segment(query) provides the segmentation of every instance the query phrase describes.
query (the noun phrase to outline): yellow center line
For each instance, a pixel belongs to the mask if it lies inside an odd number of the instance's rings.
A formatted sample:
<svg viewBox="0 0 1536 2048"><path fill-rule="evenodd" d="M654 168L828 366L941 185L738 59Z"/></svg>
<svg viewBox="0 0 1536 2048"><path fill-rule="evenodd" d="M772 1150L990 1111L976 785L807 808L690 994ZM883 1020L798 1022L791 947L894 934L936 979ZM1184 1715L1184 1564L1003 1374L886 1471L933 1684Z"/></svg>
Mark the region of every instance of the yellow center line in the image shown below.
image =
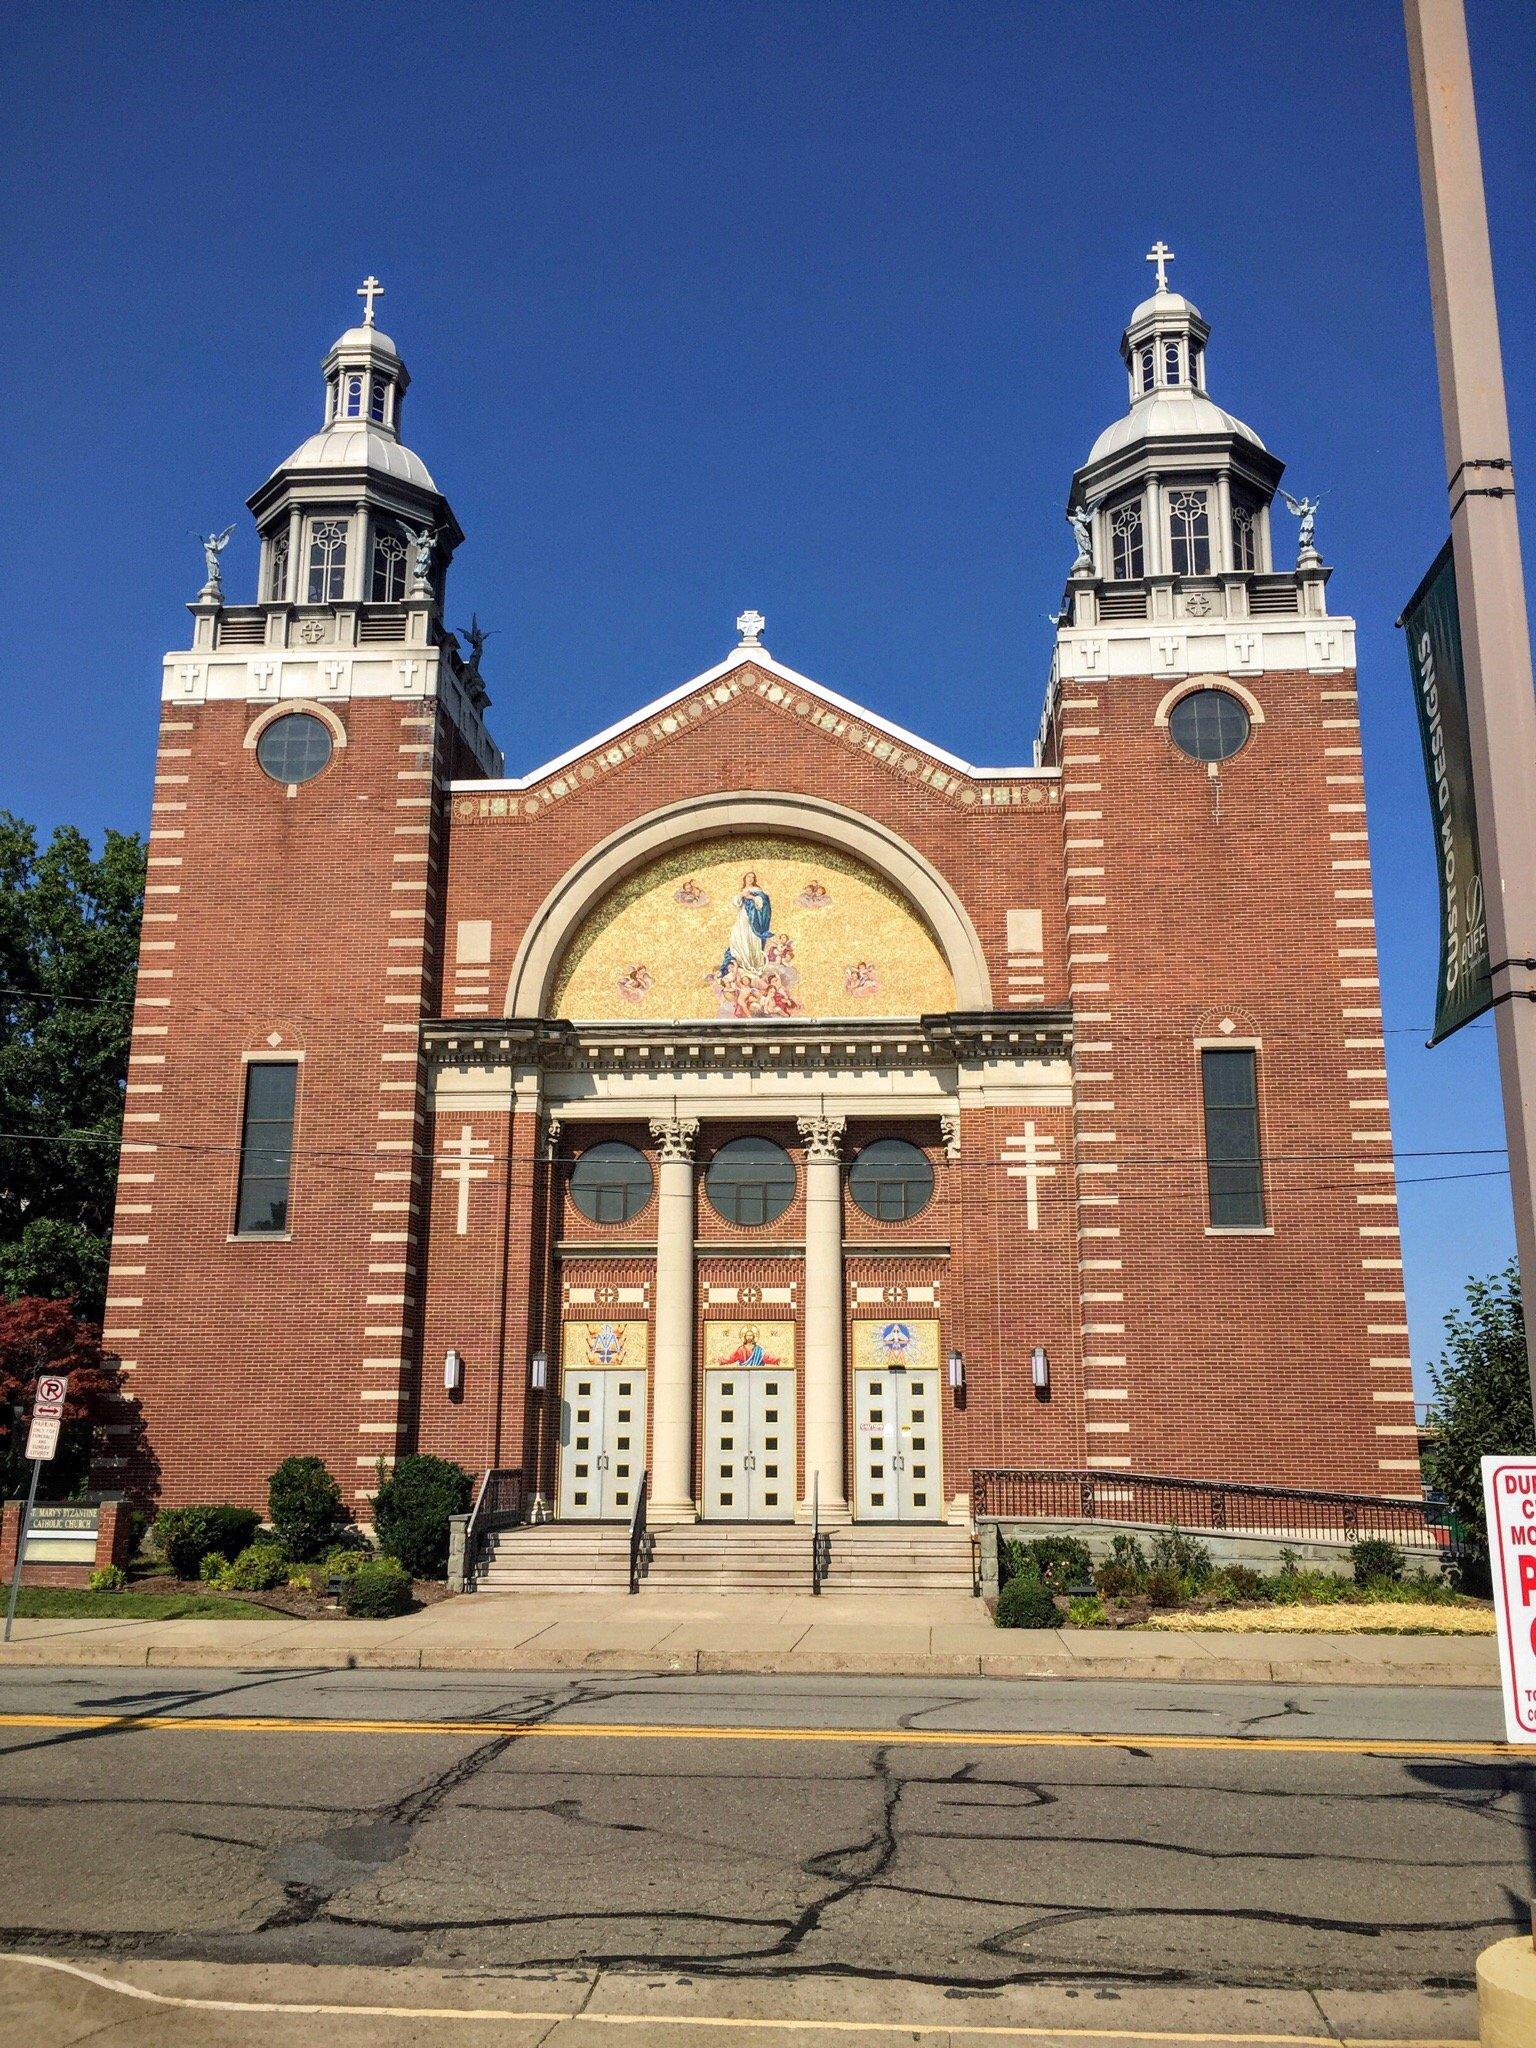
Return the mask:
<svg viewBox="0 0 1536 2048"><path fill-rule="evenodd" d="M0 1954L0 1963L21 1964L68 1975L122 1996L162 2006L234 2013L351 2017L381 2017L553 2025L568 2021L577 2026L775 2030L779 2032L898 2036L908 2041L924 2037L1127 2044L1168 2044L1168 2048L1478 2048L1469 2037L1392 2038L1284 2033L991 2024L958 2022L880 2021L562 2009L521 2010L504 2007L450 2007L232 2000L162 1993L59 1959L20 1953Z"/></svg>
<svg viewBox="0 0 1536 2048"><path fill-rule="evenodd" d="M558 1740L820 1743L955 1748L1099 1748L1179 1751L1404 1757L1453 1755L1533 1760L1532 1750L1497 1741L1113 1733L1073 1731L980 1731L886 1728L823 1728L523 1721L483 1719L394 1719L168 1714L53 1714L0 1712L0 1728L135 1730L261 1734L423 1735Z"/></svg>

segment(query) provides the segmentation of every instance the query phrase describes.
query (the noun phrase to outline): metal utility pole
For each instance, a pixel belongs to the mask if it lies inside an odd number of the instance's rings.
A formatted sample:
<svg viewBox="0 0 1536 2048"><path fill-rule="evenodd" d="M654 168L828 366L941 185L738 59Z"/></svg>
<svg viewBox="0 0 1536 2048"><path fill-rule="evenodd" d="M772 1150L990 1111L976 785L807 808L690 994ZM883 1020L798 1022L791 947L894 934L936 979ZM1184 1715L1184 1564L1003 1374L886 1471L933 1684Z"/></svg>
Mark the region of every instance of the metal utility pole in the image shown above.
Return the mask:
<svg viewBox="0 0 1536 2048"><path fill-rule="evenodd" d="M1536 710L1507 411L1464 0L1404 0L1432 297L1480 852L1516 1236L1533 1392L1536 1398L1536 1256L1536 999L1536 743Z"/></svg>

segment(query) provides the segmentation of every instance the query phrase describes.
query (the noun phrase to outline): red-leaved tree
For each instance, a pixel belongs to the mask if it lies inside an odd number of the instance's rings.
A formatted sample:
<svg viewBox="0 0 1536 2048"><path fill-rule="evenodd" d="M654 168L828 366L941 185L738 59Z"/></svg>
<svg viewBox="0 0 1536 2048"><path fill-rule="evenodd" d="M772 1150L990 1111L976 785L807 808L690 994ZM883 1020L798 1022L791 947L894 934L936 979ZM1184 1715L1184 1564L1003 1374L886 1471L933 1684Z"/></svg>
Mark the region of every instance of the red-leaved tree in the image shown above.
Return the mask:
<svg viewBox="0 0 1536 2048"><path fill-rule="evenodd" d="M68 1373L70 1381L58 1455L43 1476L42 1491L54 1497L67 1497L89 1478L93 1437L105 1422L132 1422L136 1410L119 1399L122 1377L119 1359L102 1349L100 1327L77 1319L69 1302L25 1295L13 1301L0 1300L0 1477L6 1497L22 1490L28 1472L23 1452L38 1376ZM128 1453L130 1438L113 1439Z"/></svg>

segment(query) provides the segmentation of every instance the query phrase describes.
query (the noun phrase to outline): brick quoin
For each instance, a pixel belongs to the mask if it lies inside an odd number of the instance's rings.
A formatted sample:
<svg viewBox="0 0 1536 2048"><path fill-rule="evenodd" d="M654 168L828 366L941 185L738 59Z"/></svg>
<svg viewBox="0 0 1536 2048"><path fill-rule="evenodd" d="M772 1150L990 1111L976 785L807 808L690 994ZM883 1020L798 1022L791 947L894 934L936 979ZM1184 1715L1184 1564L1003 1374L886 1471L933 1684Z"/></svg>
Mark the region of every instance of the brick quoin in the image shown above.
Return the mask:
<svg viewBox="0 0 1536 2048"><path fill-rule="evenodd" d="M106 1335L143 1410L164 1504L214 1498L264 1506L267 1476L288 1453L319 1453L365 1521L379 1461L419 1447L481 1470L516 1466L547 1500L558 1492L559 1374L568 1329L603 1320L644 1322L656 1371L658 1119L684 1114L733 1027L709 1020L632 1032L634 1091L603 1112L620 1056L513 1004L542 932L570 937L588 865L613 855L617 877L655 856L654 823L726 799L771 798L803 823L761 829L845 848L873 829L903 851L891 873L934 877L974 936L992 1007L961 1019L895 1020L872 1053L838 1045L837 1020L784 1019L782 1057L757 1056L754 1085L710 1095L695 1147L694 1488L702 1495L704 1330L725 1318L792 1324L805 1414L807 1113L861 1059L901 1105L886 1112L867 1072L838 1113L844 1161L875 1137L902 1137L930 1161L934 1199L907 1222L873 1222L844 1194L844 1431L852 1480L854 1322L932 1319L966 1362L963 1390L942 1389L944 1499L962 1511L977 1466L1086 1466L1413 1494L1418 1487L1349 622L1322 610L1324 570L1225 576L1212 639L1206 585L1073 572L1034 765L976 771L784 668L749 637L723 665L547 769L509 781L484 734L478 669L442 625L440 593L379 605L320 607L196 605L194 648L168 661L114 1258ZM1263 1234L1210 1227L1199 1051L1222 1043L1256 1047L1265 1215ZM234 1233L245 1068L274 1056L300 1065L287 1229L255 1238ZM713 1151L746 1131L772 1136L791 1156L798 1186L785 1214L762 1230L727 1224L703 1193ZM651 1200L622 1224L593 1224L570 1197L574 1161L603 1138L637 1147L653 1171ZM1170 737L1169 702L1200 684L1234 691L1253 711L1246 745L1216 765L1190 758ZM274 708L327 717L341 738L322 773L291 789L263 772L253 743ZM266 564L279 530L305 538L302 451L255 500ZM1028 759L1028 707L999 694L998 758ZM967 1032L954 1097L920 1096L954 1031ZM386 485L358 485L357 544L384 527ZM1166 615L1184 642L1166 670L1140 649ZM1209 435L1214 476L1231 454L1231 420ZM1273 457L1231 456L1272 493ZM550 1390L530 1392L533 1352L549 1355ZM1050 1356L1049 1391L1032 1386L1032 1347ZM448 1349L464 1361L461 1386L443 1385ZM328 700L325 656L349 678Z"/></svg>

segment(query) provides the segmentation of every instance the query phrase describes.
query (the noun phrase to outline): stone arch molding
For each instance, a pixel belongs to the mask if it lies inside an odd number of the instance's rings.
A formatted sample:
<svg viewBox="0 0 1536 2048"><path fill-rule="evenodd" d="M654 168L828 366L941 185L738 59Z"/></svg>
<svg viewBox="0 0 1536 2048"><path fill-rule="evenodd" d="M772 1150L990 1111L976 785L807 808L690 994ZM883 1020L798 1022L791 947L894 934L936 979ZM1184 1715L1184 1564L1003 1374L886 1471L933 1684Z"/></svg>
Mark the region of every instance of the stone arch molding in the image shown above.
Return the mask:
<svg viewBox="0 0 1536 2048"><path fill-rule="evenodd" d="M508 985L504 1015L530 1019L545 1014L564 950L590 911L627 875L659 855L699 841L770 832L832 846L864 860L906 896L928 924L951 969L960 1010L989 1010L993 1007L990 977L979 938L961 899L937 869L896 833L877 821L814 797L749 791L688 799L631 822L591 848L562 878L535 913L519 947Z"/></svg>

